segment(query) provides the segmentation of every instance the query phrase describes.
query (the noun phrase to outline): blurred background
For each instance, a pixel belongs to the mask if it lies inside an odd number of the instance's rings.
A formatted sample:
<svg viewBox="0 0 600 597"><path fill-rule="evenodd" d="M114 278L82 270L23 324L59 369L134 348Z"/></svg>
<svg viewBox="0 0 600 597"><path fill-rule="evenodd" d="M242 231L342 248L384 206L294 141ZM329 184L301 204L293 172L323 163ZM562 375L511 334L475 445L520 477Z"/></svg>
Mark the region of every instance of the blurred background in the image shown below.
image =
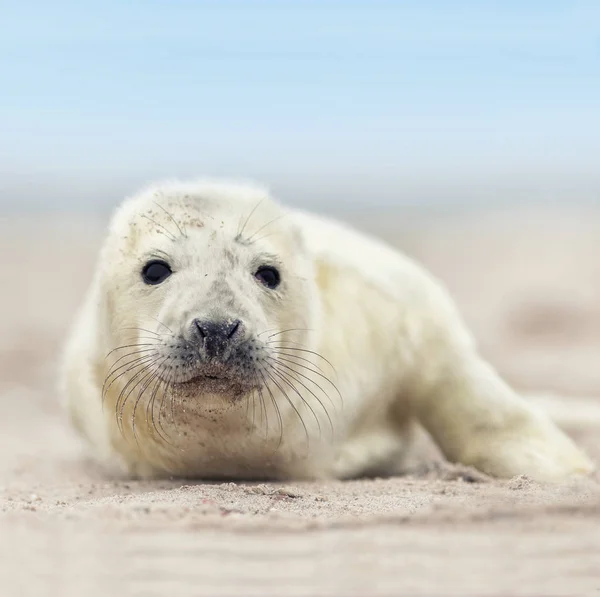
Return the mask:
<svg viewBox="0 0 600 597"><path fill-rule="evenodd" d="M0 234L11 283L4 285L0 365L11 384L38 378L47 392L65 329L86 288L110 210L137 187L158 178L212 176L258 179L287 203L333 214L381 237L423 262L448 286L485 353L511 382L521 388L600 395L600 3L593 0L494 1L268 1L76 2L59 0L4 3L0 20Z"/></svg>

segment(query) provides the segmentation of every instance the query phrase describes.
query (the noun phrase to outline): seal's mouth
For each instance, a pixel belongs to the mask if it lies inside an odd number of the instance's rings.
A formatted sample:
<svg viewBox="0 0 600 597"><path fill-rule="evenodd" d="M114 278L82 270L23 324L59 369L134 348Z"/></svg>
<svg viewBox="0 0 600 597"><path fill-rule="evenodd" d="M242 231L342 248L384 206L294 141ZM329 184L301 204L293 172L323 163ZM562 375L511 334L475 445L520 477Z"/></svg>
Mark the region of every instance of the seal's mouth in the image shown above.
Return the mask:
<svg viewBox="0 0 600 597"><path fill-rule="evenodd" d="M187 379L180 380L180 383L194 382L199 383L203 381L236 381L240 376L240 371L237 367L216 361L198 364L194 367L189 369L186 375Z"/></svg>
<svg viewBox="0 0 600 597"><path fill-rule="evenodd" d="M210 358L190 350L186 353L175 353L171 355L177 360L169 367L165 367L163 372L165 383L179 394L185 395L190 399L200 398L204 395L213 394L219 394L225 397L234 397L254 391L261 386L262 377L261 370L253 360L253 357L243 350L234 351L230 354L214 356Z"/></svg>
<svg viewBox="0 0 600 597"><path fill-rule="evenodd" d="M212 367L208 370L199 369L188 379L173 383L173 387L191 397L200 397L206 394L216 394L233 398L249 392L256 386L251 377L238 370L224 367Z"/></svg>
<svg viewBox="0 0 600 597"><path fill-rule="evenodd" d="M220 374L199 372L196 374L184 381L177 382L176 385L184 386L188 384L193 384L197 386L201 385L203 383L218 383L227 384L240 383L238 377L230 374Z"/></svg>

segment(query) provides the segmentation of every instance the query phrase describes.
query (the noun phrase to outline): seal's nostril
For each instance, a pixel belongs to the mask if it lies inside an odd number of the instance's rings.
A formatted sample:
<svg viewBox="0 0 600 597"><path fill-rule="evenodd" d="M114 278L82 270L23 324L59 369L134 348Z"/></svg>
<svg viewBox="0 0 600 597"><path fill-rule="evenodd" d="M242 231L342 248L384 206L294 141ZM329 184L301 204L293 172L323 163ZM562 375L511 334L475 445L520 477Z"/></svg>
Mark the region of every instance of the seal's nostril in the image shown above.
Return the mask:
<svg viewBox="0 0 600 597"><path fill-rule="evenodd" d="M196 319L197 320L194 320L195 327L196 327L201 338L204 339L208 335L206 331L203 327L202 323L200 320Z"/></svg>
<svg viewBox="0 0 600 597"><path fill-rule="evenodd" d="M230 324L231 329L230 330L226 336L230 339L236 332L239 329L241 322L240 320L236 320Z"/></svg>
<svg viewBox="0 0 600 597"><path fill-rule="evenodd" d="M196 319L192 322L198 336L204 343L211 342L218 342L223 343L232 340L236 333L240 328L242 324L240 320L226 320L216 321Z"/></svg>

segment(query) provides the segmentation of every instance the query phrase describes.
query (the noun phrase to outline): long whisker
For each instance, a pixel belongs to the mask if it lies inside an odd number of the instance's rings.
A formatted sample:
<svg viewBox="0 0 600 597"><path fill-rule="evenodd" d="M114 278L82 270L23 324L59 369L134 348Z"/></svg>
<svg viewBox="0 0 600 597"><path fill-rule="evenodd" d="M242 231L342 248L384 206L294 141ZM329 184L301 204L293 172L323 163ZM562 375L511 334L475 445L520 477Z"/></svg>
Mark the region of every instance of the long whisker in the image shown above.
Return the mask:
<svg viewBox="0 0 600 597"><path fill-rule="evenodd" d="M278 382L272 374L272 369L269 369L267 372L269 379L276 385L292 408L300 420L304 430L307 444L307 450L309 449L310 441L309 433L305 423L300 413L292 401L287 394L287 393Z"/></svg>
<svg viewBox="0 0 600 597"><path fill-rule="evenodd" d="M110 367L107 373L107 378L110 377L111 372L113 372L118 364L125 359L137 355L147 355L150 353L156 352L154 348L146 348L127 353L123 355L114 361ZM144 358L142 357L136 357L139 358Z"/></svg>
<svg viewBox="0 0 600 597"><path fill-rule="evenodd" d="M144 381L153 371L154 362L145 365L130 378L121 391L115 404L115 415L118 427L122 435L124 435L123 418L124 411L128 398L138 385ZM128 393L127 391L132 384L133 385ZM139 378L140 374L143 377Z"/></svg>
<svg viewBox="0 0 600 597"><path fill-rule="evenodd" d="M271 372L290 387L296 394L300 399L305 406L310 410L317 424L319 432L319 438L321 438L322 431L321 428L320 421L314 410L310 404L302 395L299 391L289 379L289 377L280 371L277 367L273 366Z"/></svg>
<svg viewBox="0 0 600 597"><path fill-rule="evenodd" d="M139 327L124 327L119 329L124 330L128 330L141 331L156 335L160 338L161 334L158 332Z"/></svg>
<svg viewBox="0 0 600 597"><path fill-rule="evenodd" d="M275 350L271 349L269 354L274 354L279 355L279 354L298 360L308 363L316 368L324 374L325 373L321 367L309 359L293 354L285 352L282 350Z"/></svg>
<svg viewBox="0 0 600 597"><path fill-rule="evenodd" d="M164 402L169 388L169 384L168 380L161 380L163 384L162 392L162 396L160 402L158 413L158 425L168 438L169 434L164 428L162 421L162 416L163 410ZM172 377L173 373L171 372L168 379Z"/></svg>
<svg viewBox="0 0 600 597"><path fill-rule="evenodd" d="M304 328L291 328L283 330L273 333L269 334L269 339L287 333L297 331L301 331L312 332L316 331L314 329ZM282 341L286 341L288 340L284 340Z"/></svg>
<svg viewBox="0 0 600 597"><path fill-rule="evenodd" d="M165 390L169 392L169 398L171 414L171 421L173 425L178 436L180 436L181 432L178 425L177 420L175 417L175 394L173 391L173 382L175 378L175 371L172 371L167 380Z"/></svg>
<svg viewBox="0 0 600 597"><path fill-rule="evenodd" d="M291 328L279 331L275 328L273 329L268 329L264 331L257 334L258 338L259 337L265 334L270 334L269 337L270 338L286 333L297 331L302 331L313 332L316 330L305 328Z"/></svg>
<svg viewBox="0 0 600 597"><path fill-rule="evenodd" d="M245 403L246 401L246 408L245 417L247 421L248 419L250 407L250 395L247 395L246 398Z"/></svg>
<svg viewBox="0 0 600 597"><path fill-rule="evenodd" d="M175 393L171 390L169 394L170 400L170 404L171 420L173 424L178 435L181 435L175 418ZM171 383L174 379L176 374L172 371L167 383L167 388L172 390Z"/></svg>
<svg viewBox="0 0 600 597"><path fill-rule="evenodd" d="M119 350L122 350L128 348L135 348L151 346L155 346L158 344L155 342L151 343L137 343L125 345L117 347L112 350L105 356L105 360L107 360L110 356L110 355Z"/></svg>
<svg viewBox="0 0 600 597"><path fill-rule="evenodd" d="M320 354L314 351L305 348L301 348L293 346L288 346L280 344L275 344L275 342L281 342L278 340L276 341L267 342L267 343L271 349L280 349L293 351L306 353L311 354L321 359L327 363L331 367L334 372L336 371L334 365L330 361ZM291 343L291 341L285 340L286 343Z"/></svg>
<svg viewBox="0 0 600 597"><path fill-rule="evenodd" d="M259 400L259 414L261 423L262 425L263 415L263 405L262 405ZM256 397L256 392L254 388L252 391L253 402L254 400L255 402L257 395Z"/></svg>
<svg viewBox="0 0 600 597"><path fill-rule="evenodd" d="M155 370L144 386L140 390L136 399L132 412L132 429L135 441L139 444L137 439L136 430L136 414L138 405L142 397L150 385L157 376L157 372Z"/></svg>
<svg viewBox="0 0 600 597"><path fill-rule="evenodd" d="M256 393L252 392L252 427L255 428L255 406L256 408L255 401L255 394Z"/></svg>
<svg viewBox="0 0 600 597"><path fill-rule="evenodd" d="M155 398L158 392L162 385L162 381L157 371L154 380L154 385L149 398L146 404L146 411L145 415L146 425L152 428L153 433L159 437L162 441L163 437L156 425L154 418L155 402Z"/></svg>
<svg viewBox="0 0 600 597"><path fill-rule="evenodd" d="M260 401L261 407L261 413L264 413L264 417L265 423L265 440L268 440L269 431L268 410L267 410L263 395L260 386L257 389Z"/></svg>
<svg viewBox="0 0 600 597"><path fill-rule="evenodd" d="M261 335L267 334L271 332L273 332L277 330L277 328L271 328L266 330L265 330L257 334L258 337L263 336Z"/></svg>
<svg viewBox="0 0 600 597"><path fill-rule="evenodd" d="M305 384L299 379L298 379L291 374L278 368L275 364L274 367L281 375L285 375L301 385L304 388L315 398L323 410L328 420L331 432L332 439L334 434L334 429L332 420L326 407L320 398ZM297 374L298 372L293 371L293 369L286 367L289 370ZM326 393L325 394L331 402L329 398ZM321 391L323 391L321 387Z"/></svg>
<svg viewBox="0 0 600 597"><path fill-rule="evenodd" d="M338 395L343 404L343 399L341 394L339 390L333 381L332 381L327 377L318 371L309 367L290 360L281 356L278 356L278 361L282 362L290 363L298 367L300 367L311 372L325 380L328 384L332 386Z"/></svg>
<svg viewBox="0 0 600 597"><path fill-rule="evenodd" d="M172 446L174 445L170 440L168 431L163 427L161 416L161 411L166 389L165 381L159 378L156 386L151 398L152 405L151 408L151 418L153 423L153 427L160 438L168 445ZM155 405L159 390L162 391L162 397L159 406L157 424L154 423Z"/></svg>
<svg viewBox="0 0 600 597"><path fill-rule="evenodd" d="M122 365L118 368L110 373L105 380L102 390L102 401L104 401L110 387L119 379L133 369L152 362L156 355L144 355L146 356L139 357L134 360ZM125 367L129 367L117 375L116 375L118 371ZM110 376L116 376L110 381L109 383Z"/></svg>
<svg viewBox="0 0 600 597"><path fill-rule="evenodd" d="M278 444L274 452L274 454L278 450L282 443L283 439L283 421L279 407L267 382L263 373L264 369L260 366L259 373L263 382L263 386L267 389L272 403L275 409L278 418L280 431Z"/></svg>
<svg viewBox="0 0 600 597"><path fill-rule="evenodd" d="M288 365L286 365L280 357L276 356L275 359L278 365L287 369L288 370L293 372L294 374L303 378L310 382L319 389L328 400L334 410L337 410L335 404L329 395L319 383L310 377ZM294 363L290 361L286 361L288 362L308 370L312 371L303 365L299 363ZM270 359L273 359L273 357L266 357ZM343 406L343 402L341 402L342 408Z"/></svg>
<svg viewBox="0 0 600 597"><path fill-rule="evenodd" d="M154 341L150 346L152 346L156 349L158 349L164 344L162 343L164 342L156 340L158 341ZM152 338L148 337L138 337L138 339L143 340L153 340Z"/></svg>
<svg viewBox="0 0 600 597"><path fill-rule="evenodd" d="M155 418L155 410L156 398L159 390L163 384L163 380L159 377L165 362L168 360L168 356L158 365L157 380L149 400L146 407L146 422L148 426L151 423L152 428L158 437L164 441L167 445L173 445L170 441L166 432L162 428L162 432L157 425ZM150 412L150 421L149 423L148 416ZM159 411L159 418L160 416L160 409Z"/></svg>
<svg viewBox="0 0 600 597"><path fill-rule="evenodd" d="M292 367L284 364L284 361L279 354L283 354L272 350L271 355L275 355L268 358L275 358L278 364L292 371L308 380L320 390L326 396L330 403L335 410L335 405L328 392L325 391L322 386L313 379L301 373ZM285 361L291 365L295 365L304 369L311 370L301 363L297 363L293 361ZM323 370L312 363L310 364L316 367L321 371ZM295 355L291 357L295 359ZM315 375L318 372L314 371Z"/></svg>

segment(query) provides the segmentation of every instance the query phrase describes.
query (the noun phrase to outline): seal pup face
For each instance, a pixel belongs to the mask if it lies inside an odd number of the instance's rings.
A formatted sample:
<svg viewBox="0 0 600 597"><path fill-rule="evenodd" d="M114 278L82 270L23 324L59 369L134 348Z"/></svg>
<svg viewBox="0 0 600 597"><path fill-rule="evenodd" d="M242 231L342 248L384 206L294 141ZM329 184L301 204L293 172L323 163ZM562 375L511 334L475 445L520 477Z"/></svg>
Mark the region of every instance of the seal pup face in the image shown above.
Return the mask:
<svg viewBox="0 0 600 597"><path fill-rule="evenodd" d="M126 201L115 216L105 248L111 268L100 275L104 280L109 347L121 361L114 361L106 380L115 377L115 367L130 363L127 368L132 402L143 395L150 396L169 390L172 395L199 403L233 403L265 387L272 378L279 346L307 346L308 324L311 320L314 274L300 234L284 209L274 202L262 188L203 183L191 185L160 185ZM301 357L278 364L277 382L280 387L290 383L292 362L300 364ZM128 398L120 391L121 412Z"/></svg>

